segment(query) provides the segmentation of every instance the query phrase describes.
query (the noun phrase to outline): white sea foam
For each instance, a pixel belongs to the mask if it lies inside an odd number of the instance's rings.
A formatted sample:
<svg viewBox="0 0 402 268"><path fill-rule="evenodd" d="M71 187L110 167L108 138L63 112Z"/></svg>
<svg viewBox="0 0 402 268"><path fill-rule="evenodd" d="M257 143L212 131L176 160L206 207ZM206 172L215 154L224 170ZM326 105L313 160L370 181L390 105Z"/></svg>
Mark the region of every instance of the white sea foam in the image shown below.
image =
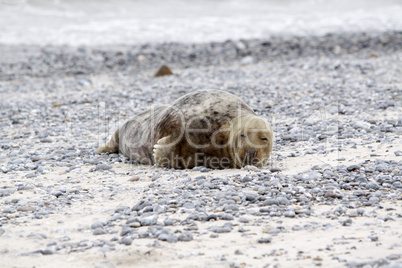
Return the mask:
<svg viewBox="0 0 402 268"><path fill-rule="evenodd" d="M197 1L181 0L139 0L135 1L119 0L115 1L97 0L80 1L46 0L0 0L0 44L106 45L111 44L135 44L149 42L199 42L222 41L228 39L255 38L263 38L273 34L322 34L341 31L362 31L402 30L402 2L397 0L376 1L372 0L358 0L354 1L340 0L336 1L304 0L297 1L287 0L214 0Z"/></svg>

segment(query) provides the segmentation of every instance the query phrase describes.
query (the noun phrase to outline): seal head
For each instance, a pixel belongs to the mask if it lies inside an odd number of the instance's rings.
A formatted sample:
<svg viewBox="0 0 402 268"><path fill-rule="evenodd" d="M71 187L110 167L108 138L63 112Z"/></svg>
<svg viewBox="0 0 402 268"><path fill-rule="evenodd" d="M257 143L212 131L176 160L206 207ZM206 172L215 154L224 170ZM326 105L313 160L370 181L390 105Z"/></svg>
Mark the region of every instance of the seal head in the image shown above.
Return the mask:
<svg viewBox="0 0 402 268"><path fill-rule="evenodd" d="M272 152L274 136L271 126L265 120L253 115L245 115L247 116L242 116L237 119L233 126L233 130L231 131L230 138L233 150L233 157L236 167L240 168L246 165L254 165L260 167L266 165L270 157L271 152Z"/></svg>

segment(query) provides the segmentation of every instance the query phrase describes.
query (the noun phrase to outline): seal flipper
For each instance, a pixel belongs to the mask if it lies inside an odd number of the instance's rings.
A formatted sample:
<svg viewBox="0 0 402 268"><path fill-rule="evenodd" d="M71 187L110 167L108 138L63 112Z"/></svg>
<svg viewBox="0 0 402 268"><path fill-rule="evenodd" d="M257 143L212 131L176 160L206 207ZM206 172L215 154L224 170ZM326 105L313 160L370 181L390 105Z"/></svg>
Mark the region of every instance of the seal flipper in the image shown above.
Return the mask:
<svg viewBox="0 0 402 268"><path fill-rule="evenodd" d="M96 151L98 154L105 153L119 153L119 130L117 130L114 134L110 140L110 141L105 144L98 147Z"/></svg>
<svg viewBox="0 0 402 268"><path fill-rule="evenodd" d="M163 167L170 167L175 166L171 164L172 150L174 146L170 145L171 143L171 139L170 141L171 136L169 135L158 140L153 149L153 156L156 164Z"/></svg>

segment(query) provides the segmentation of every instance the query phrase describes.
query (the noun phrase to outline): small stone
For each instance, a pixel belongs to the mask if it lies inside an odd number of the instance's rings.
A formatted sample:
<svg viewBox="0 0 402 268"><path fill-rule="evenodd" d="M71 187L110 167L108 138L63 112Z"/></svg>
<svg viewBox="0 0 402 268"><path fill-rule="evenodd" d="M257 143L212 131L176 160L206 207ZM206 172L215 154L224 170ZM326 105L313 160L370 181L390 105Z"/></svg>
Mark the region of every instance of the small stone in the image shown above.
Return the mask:
<svg viewBox="0 0 402 268"><path fill-rule="evenodd" d="M367 182L366 188L371 189L377 190L381 187L377 184L379 183L373 182L369 182L368 184Z"/></svg>
<svg viewBox="0 0 402 268"><path fill-rule="evenodd" d="M395 156L399 156L397 157L402 156L402 151L396 151L394 152Z"/></svg>
<svg viewBox="0 0 402 268"><path fill-rule="evenodd" d="M141 226L140 222L131 222L129 225L130 228L136 228L141 227Z"/></svg>
<svg viewBox="0 0 402 268"><path fill-rule="evenodd" d="M153 205L149 202L145 200L143 200L139 201L136 205L133 206L132 210L135 211L139 211L146 207L146 206L150 206Z"/></svg>
<svg viewBox="0 0 402 268"><path fill-rule="evenodd" d="M152 216L148 217L140 219L141 226L149 226L157 224L157 217L155 216Z"/></svg>
<svg viewBox="0 0 402 268"><path fill-rule="evenodd" d="M294 215L296 215L294 211L286 211L286 213L285 211L283 215L286 217L291 217L292 218L296 216Z"/></svg>
<svg viewBox="0 0 402 268"><path fill-rule="evenodd" d="M44 255L52 255L56 252L54 250L46 249L45 250L41 250L41 254Z"/></svg>
<svg viewBox="0 0 402 268"><path fill-rule="evenodd" d="M11 170L9 168L5 167L1 167L0 169L3 173L7 173Z"/></svg>
<svg viewBox="0 0 402 268"><path fill-rule="evenodd" d="M191 185L188 186L188 189L191 190L196 190L197 188L197 187L191 184Z"/></svg>
<svg viewBox="0 0 402 268"><path fill-rule="evenodd" d="M273 173L282 171L283 170L277 167L272 167L271 169L270 167L270 172Z"/></svg>
<svg viewBox="0 0 402 268"><path fill-rule="evenodd" d="M146 238L150 237L150 233L146 231L144 232L138 232L138 237L141 238Z"/></svg>
<svg viewBox="0 0 402 268"><path fill-rule="evenodd" d="M298 225L297 225L296 225L292 227L292 231L299 231L304 229L300 226Z"/></svg>
<svg viewBox="0 0 402 268"><path fill-rule="evenodd" d="M278 200L274 198L268 198L270 199L266 199L262 204L262 206L266 206L277 205L279 204Z"/></svg>
<svg viewBox="0 0 402 268"><path fill-rule="evenodd" d="M157 77L165 76L168 75L172 75L173 73L169 67L165 65L162 65L157 72L156 72L154 76Z"/></svg>
<svg viewBox="0 0 402 268"><path fill-rule="evenodd" d="M260 195L264 195L270 190L266 187L259 187L258 190L258 194Z"/></svg>
<svg viewBox="0 0 402 268"><path fill-rule="evenodd" d="M229 205L225 205L223 209L225 211L230 211L228 210L233 211L239 211L239 210L238 206L231 204L227 204Z"/></svg>
<svg viewBox="0 0 402 268"><path fill-rule="evenodd" d="M92 229L103 228L104 227L104 223L102 222L95 222L97 223L93 223L90 227Z"/></svg>
<svg viewBox="0 0 402 268"><path fill-rule="evenodd" d="M342 199L343 199L343 196L336 191L332 190L329 190L325 192L324 197L327 198Z"/></svg>
<svg viewBox="0 0 402 268"><path fill-rule="evenodd" d="M195 178L196 181L201 180L205 180L206 178L206 176L205 175L201 175L196 177Z"/></svg>
<svg viewBox="0 0 402 268"><path fill-rule="evenodd" d="M10 214L15 213L15 210L11 208L4 208L2 212L5 214Z"/></svg>
<svg viewBox="0 0 402 268"><path fill-rule="evenodd" d="M257 242L261 244L267 243L271 243L272 239L271 237L267 237L269 238L264 238L258 239L258 241Z"/></svg>
<svg viewBox="0 0 402 268"><path fill-rule="evenodd" d="M93 235L100 235L108 233L103 229L101 228L96 228L93 232Z"/></svg>
<svg viewBox="0 0 402 268"><path fill-rule="evenodd" d="M254 58L251 56L247 56L243 57L240 61L240 64L243 65L248 65L254 63Z"/></svg>
<svg viewBox="0 0 402 268"><path fill-rule="evenodd" d="M342 222L342 226L351 226L352 224L352 220L350 219L348 219Z"/></svg>
<svg viewBox="0 0 402 268"><path fill-rule="evenodd" d="M359 215L363 215L365 211L364 209L360 208L358 210L357 208L357 212Z"/></svg>
<svg viewBox="0 0 402 268"><path fill-rule="evenodd" d="M237 255L243 255L243 253L238 249L236 250L235 250L234 254Z"/></svg>
<svg viewBox="0 0 402 268"><path fill-rule="evenodd" d="M158 204L153 207L153 212L160 214L160 213L164 213L166 211L166 207L161 205L158 205Z"/></svg>
<svg viewBox="0 0 402 268"><path fill-rule="evenodd" d="M129 234L132 234L134 230L134 229L128 227L128 226L124 226L126 227L123 227L121 233L120 231L120 236L125 236Z"/></svg>
<svg viewBox="0 0 402 268"><path fill-rule="evenodd" d="M207 172L211 171L213 170L205 167L202 167L200 170L200 172L204 173Z"/></svg>
<svg viewBox="0 0 402 268"><path fill-rule="evenodd" d="M244 176L242 180L243 183L251 182L252 180L252 178L248 176Z"/></svg>
<svg viewBox="0 0 402 268"><path fill-rule="evenodd" d="M131 178L127 181L133 182L136 181L138 181L140 180L140 177L139 176L135 176Z"/></svg>
<svg viewBox="0 0 402 268"><path fill-rule="evenodd" d="M166 218L164 221L164 225L166 226L170 226L174 225L174 221L171 219Z"/></svg>
<svg viewBox="0 0 402 268"><path fill-rule="evenodd" d="M166 241L170 243L174 243L178 241L178 237L174 235L171 235L163 233L158 236L158 239L162 241Z"/></svg>
<svg viewBox="0 0 402 268"><path fill-rule="evenodd" d="M216 214L212 214L208 215L205 219L205 221L215 220L215 222L218 218Z"/></svg>
<svg viewBox="0 0 402 268"><path fill-rule="evenodd" d="M244 170L246 170L256 172L260 172L261 170L254 166L250 165L246 165L244 168Z"/></svg>
<svg viewBox="0 0 402 268"><path fill-rule="evenodd" d="M356 165L350 165L352 166L348 166L347 169L349 172L356 171L360 169L360 166Z"/></svg>
<svg viewBox="0 0 402 268"><path fill-rule="evenodd" d="M387 165L385 164L380 164L376 165L376 166L375 170L381 172L383 172L387 170Z"/></svg>
<svg viewBox="0 0 402 268"><path fill-rule="evenodd" d="M248 218L243 216L244 217L240 217L238 221L242 223L249 223L249 219Z"/></svg>
<svg viewBox="0 0 402 268"><path fill-rule="evenodd" d="M234 217L232 215L228 214L224 214L220 216L220 219L225 220L229 220L227 221L234 220Z"/></svg>
<svg viewBox="0 0 402 268"><path fill-rule="evenodd" d="M191 233L186 231L179 235L178 240L181 241L189 241L193 240L193 237Z"/></svg>
<svg viewBox="0 0 402 268"><path fill-rule="evenodd" d="M357 210L348 210L345 214L346 216L353 217L357 217L359 213L358 212Z"/></svg>
<svg viewBox="0 0 402 268"><path fill-rule="evenodd" d="M227 233L231 232L232 229L231 228L226 226L227 227L212 227L211 230L212 232L217 233Z"/></svg>
<svg viewBox="0 0 402 268"><path fill-rule="evenodd" d="M32 211L30 212L35 211L35 208L34 207L26 206L20 206L22 207L18 207L17 210L18 211L25 212Z"/></svg>
<svg viewBox="0 0 402 268"><path fill-rule="evenodd" d="M281 230L276 228L274 229L272 229L268 231L268 234L275 235L276 235L281 232Z"/></svg>
<svg viewBox="0 0 402 268"><path fill-rule="evenodd" d="M246 201L253 201L258 198L258 194L252 193L247 193L245 196Z"/></svg>
<svg viewBox="0 0 402 268"><path fill-rule="evenodd" d="M121 240L121 244L127 245L127 246L132 244L133 240L132 238L128 237L123 237Z"/></svg>
<svg viewBox="0 0 402 268"><path fill-rule="evenodd" d="M56 196L57 198L62 195L64 194L60 191L54 191L49 194Z"/></svg>
<svg viewBox="0 0 402 268"><path fill-rule="evenodd" d="M95 170L108 170L112 168L112 166L107 164L97 164L95 168Z"/></svg>
<svg viewBox="0 0 402 268"><path fill-rule="evenodd" d="M62 242L70 241L71 239L71 238L67 236L64 236L60 238L59 241Z"/></svg>
<svg viewBox="0 0 402 268"><path fill-rule="evenodd" d="M402 256L399 254L392 254L386 257L388 260L397 260Z"/></svg>

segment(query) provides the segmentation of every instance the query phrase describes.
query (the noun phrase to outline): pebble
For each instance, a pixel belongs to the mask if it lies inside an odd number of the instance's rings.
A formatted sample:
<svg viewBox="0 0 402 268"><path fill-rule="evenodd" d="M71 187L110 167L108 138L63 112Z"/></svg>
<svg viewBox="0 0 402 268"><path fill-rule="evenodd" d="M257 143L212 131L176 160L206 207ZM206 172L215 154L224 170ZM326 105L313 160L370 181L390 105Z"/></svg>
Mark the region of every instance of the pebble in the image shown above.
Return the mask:
<svg viewBox="0 0 402 268"><path fill-rule="evenodd" d="M243 252L241 250L237 249L236 249L234 253L236 255L243 255Z"/></svg>
<svg viewBox="0 0 402 268"><path fill-rule="evenodd" d="M132 238L128 237L123 237L121 240L121 244L127 245L127 246L132 244L133 240Z"/></svg>
<svg viewBox="0 0 402 268"><path fill-rule="evenodd" d="M268 238L264 238L258 239L258 241L257 242L261 244L271 243L272 239L271 237L266 237Z"/></svg>
<svg viewBox="0 0 402 268"><path fill-rule="evenodd" d="M348 220L342 221L342 226L351 226L352 224L352 220L350 219L346 219Z"/></svg>
<svg viewBox="0 0 402 268"><path fill-rule="evenodd" d="M282 231L279 229L272 229L267 232L272 235L276 235Z"/></svg>
<svg viewBox="0 0 402 268"><path fill-rule="evenodd" d="M193 240L193 236L191 232L183 232L183 233L179 235L178 240L179 241L191 241Z"/></svg>
<svg viewBox="0 0 402 268"><path fill-rule="evenodd" d="M261 170L255 166L250 165L246 165L244 168L244 170L255 172L261 172Z"/></svg>
<svg viewBox="0 0 402 268"><path fill-rule="evenodd" d="M141 226L149 226L157 224L157 217L155 216L148 216L150 217L142 218L140 220Z"/></svg>
<svg viewBox="0 0 402 268"><path fill-rule="evenodd" d="M391 261L400 259L402 255L400 254L390 254L392 255L388 255L386 258L389 260L391 260Z"/></svg>
<svg viewBox="0 0 402 268"><path fill-rule="evenodd" d="M176 243L178 241L178 237L174 235L171 235L163 233L158 236L158 239L162 241L166 241L170 243Z"/></svg>
<svg viewBox="0 0 402 268"><path fill-rule="evenodd" d="M242 179L243 184L244 183L251 182L253 179L252 178L248 176L244 176Z"/></svg>
<svg viewBox="0 0 402 268"><path fill-rule="evenodd" d="M250 221L248 217L245 217L243 216L239 218L239 222L244 223L249 223L249 221Z"/></svg>
<svg viewBox="0 0 402 268"><path fill-rule="evenodd" d="M291 217L292 218L296 216L295 212L293 211L287 211L282 214L286 217Z"/></svg>
<svg viewBox="0 0 402 268"><path fill-rule="evenodd" d="M108 233L103 229L101 228L96 228L93 232L93 235L100 235Z"/></svg>
<svg viewBox="0 0 402 268"><path fill-rule="evenodd" d="M95 170L109 170L113 167L111 165L105 164L97 164L95 168Z"/></svg>
<svg viewBox="0 0 402 268"><path fill-rule="evenodd" d="M233 204L227 204L229 205L225 205L223 209L225 211L239 211L239 207Z"/></svg>
<svg viewBox="0 0 402 268"><path fill-rule="evenodd" d="M40 253L43 255L51 255L55 254L55 251L54 250L46 249L44 250L40 250Z"/></svg>
<svg viewBox="0 0 402 268"><path fill-rule="evenodd" d="M103 228L105 224L102 222L97 222L93 223L90 227L92 229L94 229Z"/></svg>
<svg viewBox="0 0 402 268"><path fill-rule="evenodd" d="M18 206L17 211L27 212L31 212L36 210L35 209L34 207L22 206L20 207L19 208Z"/></svg>
<svg viewBox="0 0 402 268"><path fill-rule="evenodd" d="M245 200L248 201L253 201L258 198L258 194L252 193L247 193L245 196Z"/></svg>

